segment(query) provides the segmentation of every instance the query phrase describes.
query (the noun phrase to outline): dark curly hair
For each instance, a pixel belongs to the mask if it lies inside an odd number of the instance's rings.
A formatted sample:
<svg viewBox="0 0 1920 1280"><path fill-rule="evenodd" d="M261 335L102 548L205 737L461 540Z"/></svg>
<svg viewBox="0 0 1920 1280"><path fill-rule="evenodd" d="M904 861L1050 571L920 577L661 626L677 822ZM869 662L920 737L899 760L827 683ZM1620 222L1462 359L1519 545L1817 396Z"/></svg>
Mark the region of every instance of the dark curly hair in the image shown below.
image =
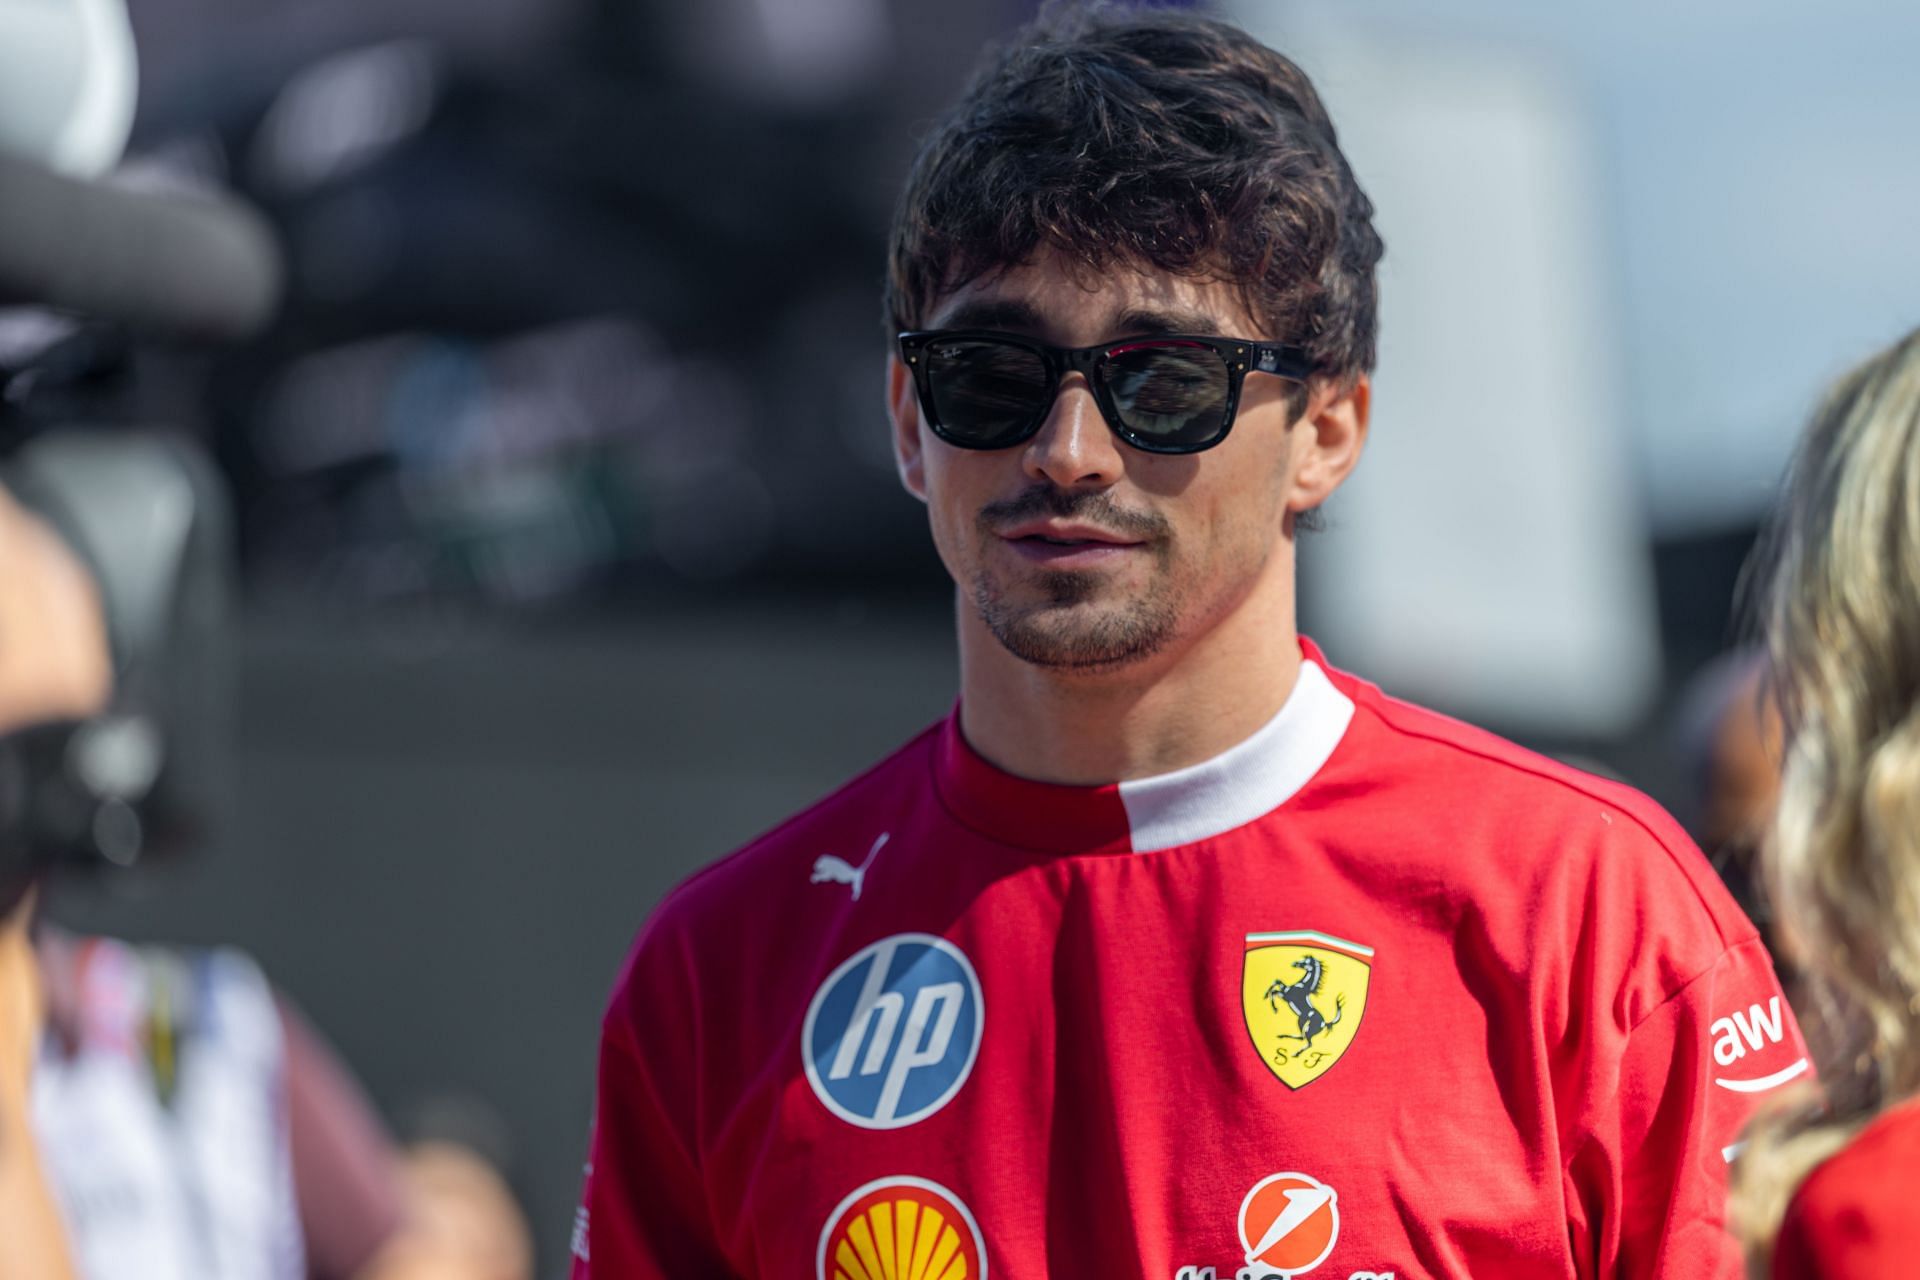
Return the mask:
<svg viewBox="0 0 1920 1280"><path fill-rule="evenodd" d="M1164 11L1110 11L1078 5L1048 12L987 58L954 108L933 127L912 167L892 228L885 298L887 322L894 331L923 327L936 301L975 279L1028 262L1043 249L1056 251L1075 269L1093 274L1121 264L1237 285L1247 310L1273 338L1306 347L1319 375L1345 382L1372 368L1376 344L1375 265L1383 252L1369 203L1338 147L1332 123L1306 75L1292 62L1226 22Z"/></svg>

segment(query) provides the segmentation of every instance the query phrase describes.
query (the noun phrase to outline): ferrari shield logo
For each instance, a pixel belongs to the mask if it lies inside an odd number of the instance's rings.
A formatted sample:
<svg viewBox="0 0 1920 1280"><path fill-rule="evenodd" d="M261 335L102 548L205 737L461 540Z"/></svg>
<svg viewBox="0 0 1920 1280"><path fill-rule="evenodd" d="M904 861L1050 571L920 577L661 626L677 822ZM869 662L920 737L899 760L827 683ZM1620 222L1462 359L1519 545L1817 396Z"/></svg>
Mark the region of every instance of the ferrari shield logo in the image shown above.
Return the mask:
<svg viewBox="0 0 1920 1280"><path fill-rule="evenodd" d="M1328 1071L1352 1045L1364 1015L1374 950L1370 947L1312 931L1248 934L1243 966L1243 1013L1253 1044L1272 1073L1292 1089L1302 1088Z"/></svg>

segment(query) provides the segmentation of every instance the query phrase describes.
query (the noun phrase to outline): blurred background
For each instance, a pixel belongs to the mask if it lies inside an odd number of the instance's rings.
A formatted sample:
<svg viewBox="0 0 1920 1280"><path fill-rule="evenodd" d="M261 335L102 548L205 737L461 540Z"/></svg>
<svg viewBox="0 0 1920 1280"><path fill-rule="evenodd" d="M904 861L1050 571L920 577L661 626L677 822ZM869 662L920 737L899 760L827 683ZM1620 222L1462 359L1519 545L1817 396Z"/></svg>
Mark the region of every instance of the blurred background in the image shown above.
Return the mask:
<svg viewBox="0 0 1920 1280"><path fill-rule="evenodd" d="M599 1009L634 929L668 885L817 797L945 712L955 694L949 593L917 507L896 488L882 420L879 287L885 223L920 129L958 89L980 46L1032 16L1033 0L377 0L131 0L141 79L124 182L225 188L263 209L288 255L287 302L266 334L223 349L136 342L129 375L87 388L90 416L187 429L210 447L234 502L242 575L234 791L218 841L193 859L60 883L51 911L73 929L247 947L325 1030L402 1132L453 1123L502 1159L533 1221L543 1274L560 1268L585 1144ZM1591 12L1521 0L1248 0L1222 7L1305 66L1322 88L1387 242L1376 425L1366 465L1305 550L1303 623L1337 662L1403 694L1618 773L1678 808L1697 807L1698 769L1674 723L1702 671L1735 640L1734 588L1800 426L1824 382L1919 321L1920 83L1909 72L1920 12L1898 0L1620 2Z"/></svg>

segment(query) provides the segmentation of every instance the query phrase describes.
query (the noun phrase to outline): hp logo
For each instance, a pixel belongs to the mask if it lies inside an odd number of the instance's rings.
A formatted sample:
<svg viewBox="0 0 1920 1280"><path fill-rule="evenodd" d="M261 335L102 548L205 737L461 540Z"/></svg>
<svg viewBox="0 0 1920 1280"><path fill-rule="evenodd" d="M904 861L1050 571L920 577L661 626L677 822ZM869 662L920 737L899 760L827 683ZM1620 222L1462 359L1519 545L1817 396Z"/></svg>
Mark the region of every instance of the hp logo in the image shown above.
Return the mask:
<svg viewBox="0 0 1920 1280"><path fill-rule="evenodd" d="M983 1003L978 979L968 958L948 940L929 934L904 932L871 944L840 965L822 984L809 1006L801 1036L806 1077L821 1102L839 1118L868 1129L907 1127L937 1111L955 1095L969 1075L979 1048L983 1023Z"/></svg>

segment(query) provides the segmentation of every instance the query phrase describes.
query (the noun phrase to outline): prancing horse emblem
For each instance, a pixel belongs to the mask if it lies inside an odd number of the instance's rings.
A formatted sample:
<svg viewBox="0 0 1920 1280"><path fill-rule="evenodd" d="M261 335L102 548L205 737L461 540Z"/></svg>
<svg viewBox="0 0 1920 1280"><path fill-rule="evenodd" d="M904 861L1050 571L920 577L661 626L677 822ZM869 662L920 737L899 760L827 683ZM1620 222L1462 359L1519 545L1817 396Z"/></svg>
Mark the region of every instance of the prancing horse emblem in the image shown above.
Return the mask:
<svg viewBox="0 0 1920 1280"><path fill-rule="evenodd" d="M1302 977L1289 985L1275 980L1265 993L1271 1007L1277 1014L1280 1002L1285 1002L1298 1019L1299 1035L1281 1034L1277 1039L1302 1039L1306 1048L1311 1048L1314 1037L1339 1023L1344 1013L1345 999L1344 994L1335 994L1335 1015L1329 1020L1310 1001L1311 996L1318 993L1324 974L1324 966L1320 959L1310 954L1295 961L1292 967L1302 970Z"/></svg>
<svg viewBox="0 0 1920 1280"><path fill-rule="evenodd" d="M867 858L858 868L834 855L822 855L814 862L810 883L836 883L850 886L852 899L857 902L861 896L865 873L881 849L890 838L890 833L882 832L874 843Z"/></svg>
<svg viewBox="0 0 1920 1280"><path fill-rule="evenodd" d="M1318 1079L1345 1056L1363 1027L1375 953L1372 947L1311 930L1246 934L1241 989L1243 1014L1252 1045L1266 1069L1289 1087L1296 1090Z"/></svg>

